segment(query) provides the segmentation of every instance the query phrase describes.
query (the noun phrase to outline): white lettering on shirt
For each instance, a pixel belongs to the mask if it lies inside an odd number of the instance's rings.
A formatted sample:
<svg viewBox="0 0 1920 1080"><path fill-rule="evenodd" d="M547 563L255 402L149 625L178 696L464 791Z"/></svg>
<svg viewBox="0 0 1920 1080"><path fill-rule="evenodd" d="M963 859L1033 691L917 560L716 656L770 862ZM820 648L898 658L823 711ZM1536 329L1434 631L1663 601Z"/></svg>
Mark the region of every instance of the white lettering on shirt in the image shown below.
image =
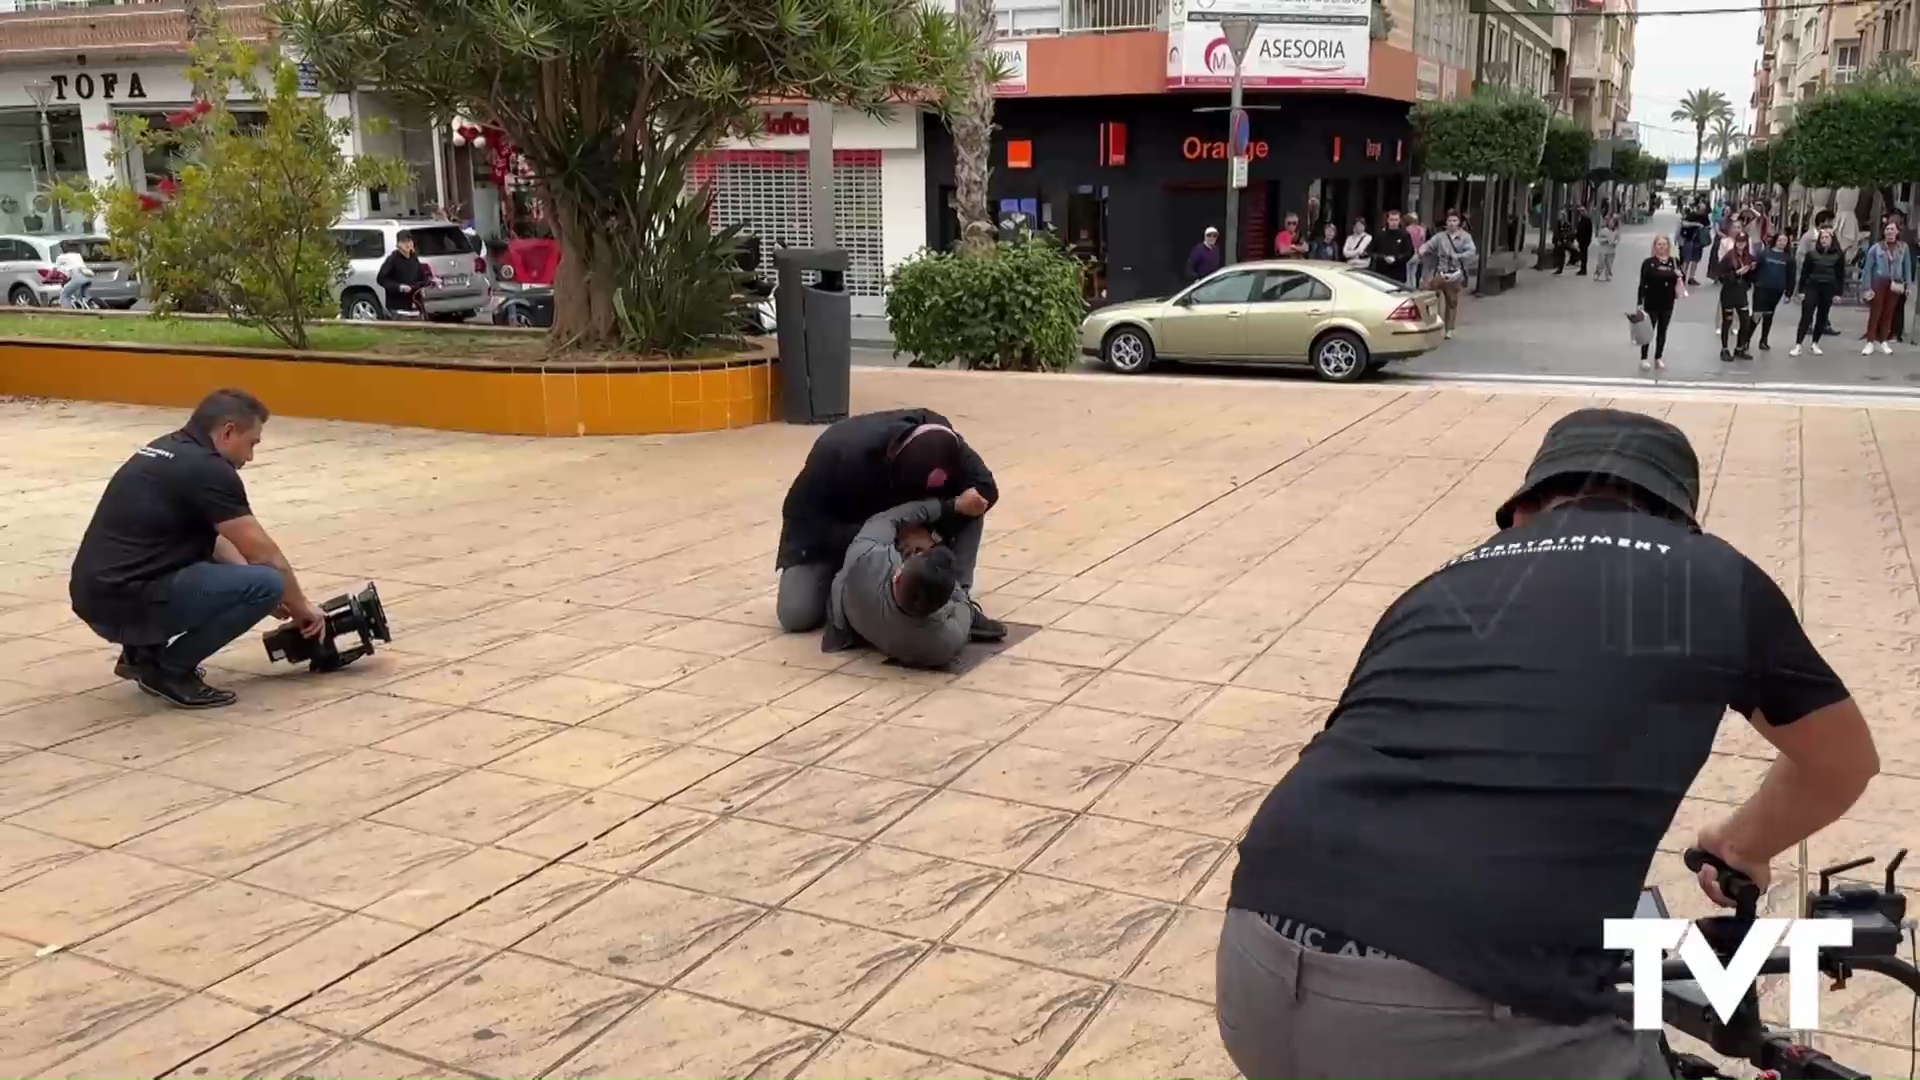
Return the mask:
<svg viewBox="0 0 1920 1080"><path fill-rule="evenodd" d="M1666 555L1673 551L1670 545L1624 537L1577 534L1568 536L1539 538L1526 541L1513 541L1482 545L1460 555L1442 564L1442 568L1465 562L1476 561L1488 558L1556 552L1581 552L1592 546L1602 546L1636 552Z"/></svg>

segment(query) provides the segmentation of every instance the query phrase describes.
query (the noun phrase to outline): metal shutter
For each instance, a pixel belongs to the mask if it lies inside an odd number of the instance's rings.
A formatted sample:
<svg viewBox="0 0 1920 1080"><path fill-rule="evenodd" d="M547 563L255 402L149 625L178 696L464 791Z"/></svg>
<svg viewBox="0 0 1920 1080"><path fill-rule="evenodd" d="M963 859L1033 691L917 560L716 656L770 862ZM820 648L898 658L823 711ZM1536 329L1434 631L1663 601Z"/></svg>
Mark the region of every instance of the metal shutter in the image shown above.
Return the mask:
<svg viewBox="0 0 1920 1080"><path fill-rule="evenodd" d="M691 172L694 185L711 184L714 190L713 224L716 230L740 222L762 239L760 272L769 280L775 280L772 255L779 243L789 247L811 247L811 203L807 180L807 154L802 151L720 150L700 156ZM838 243L849 252L848 290L852 296L878 298L884 295L881 152L876 150L835 150L835 229Z"/></svg>

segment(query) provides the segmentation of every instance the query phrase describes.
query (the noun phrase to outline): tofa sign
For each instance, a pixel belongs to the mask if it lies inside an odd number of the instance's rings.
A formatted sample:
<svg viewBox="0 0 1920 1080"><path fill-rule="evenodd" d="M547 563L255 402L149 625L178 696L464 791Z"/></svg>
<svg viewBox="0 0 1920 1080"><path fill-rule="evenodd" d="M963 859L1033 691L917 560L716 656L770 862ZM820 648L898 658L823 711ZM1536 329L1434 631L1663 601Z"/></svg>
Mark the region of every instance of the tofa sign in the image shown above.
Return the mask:
<svg viewBox="0 0 1920 1080"><path fill-rule="evenodd" d="M1756 919L1729 963L1724 966L1701 934L1686 932L1694 928L1690 921L1677 919L1628 918L1603 921L1604 947L1632 950L1633 992L1633 1027L1638 1030L1659 1030L1662 1026L1662 966L1664 951L1677 946L1681 958L1722 1022L1729 1023L1747 990L1752 987L1765 960L1783 940L1789 954L1789 1027L1796 1030L1818 1031L1819 948L1852 945L1853 923L1838 919Z"/></svg>

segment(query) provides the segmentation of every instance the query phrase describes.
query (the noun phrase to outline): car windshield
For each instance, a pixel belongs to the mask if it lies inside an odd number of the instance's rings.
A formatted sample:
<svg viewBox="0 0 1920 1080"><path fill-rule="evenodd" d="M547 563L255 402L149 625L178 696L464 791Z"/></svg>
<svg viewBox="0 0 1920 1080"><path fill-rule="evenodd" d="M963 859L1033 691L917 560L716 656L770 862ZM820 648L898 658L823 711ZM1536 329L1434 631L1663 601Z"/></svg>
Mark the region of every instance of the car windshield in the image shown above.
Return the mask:
<svg viewBox="0 0 1920 1080"><path fill-rule="evenodd" d="M468 241L463 231L456 227L422 227L408 230L416 245L416 254L423 257L470 254Z"/></svg>
<svg viewBox="0 0 1920 1080"><path fill-rule="evenodd" d="M1348 271L1348 277L1384 293L1405 293L1413 291L1405 283L1370 270L1355 269Z"/></svg>
<svg viewBox="0 0 1920 1080"><path fill-rule="evenodd" d="M53 246L55 256L67 253L77 253L87 263L114 261L106 239L99 237L83 237L60 241Z"/></svg>

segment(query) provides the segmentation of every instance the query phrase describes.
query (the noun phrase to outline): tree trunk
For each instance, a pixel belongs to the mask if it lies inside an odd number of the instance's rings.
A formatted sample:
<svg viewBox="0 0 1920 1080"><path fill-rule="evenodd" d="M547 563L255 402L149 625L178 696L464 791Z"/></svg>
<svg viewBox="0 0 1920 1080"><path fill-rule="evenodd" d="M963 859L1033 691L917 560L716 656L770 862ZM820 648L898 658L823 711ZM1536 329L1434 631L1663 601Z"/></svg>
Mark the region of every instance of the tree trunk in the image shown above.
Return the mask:
<svg viewBox="0 0 1920 1080"><path fill-rule="evenodd" d="M560 252L553 288L555 312L549 339L556 348L615 349L620 345L619 326L615 313L616 278L610 226L596 221L587 204L562 190L549 190L548 203L553 209L551 223Z"/></svg>
<svg viewBox="0 0 1920 1080"><path fill-rule="evenodd" d="M963 92L950 112L955 146L955 207L961 231L961 251L988 251L994 243L997 231L988 198L994 99L988 63L995 22L993 0L958 0L956 14L960 32L974 41L967 60L967 78Z"/></svg>

